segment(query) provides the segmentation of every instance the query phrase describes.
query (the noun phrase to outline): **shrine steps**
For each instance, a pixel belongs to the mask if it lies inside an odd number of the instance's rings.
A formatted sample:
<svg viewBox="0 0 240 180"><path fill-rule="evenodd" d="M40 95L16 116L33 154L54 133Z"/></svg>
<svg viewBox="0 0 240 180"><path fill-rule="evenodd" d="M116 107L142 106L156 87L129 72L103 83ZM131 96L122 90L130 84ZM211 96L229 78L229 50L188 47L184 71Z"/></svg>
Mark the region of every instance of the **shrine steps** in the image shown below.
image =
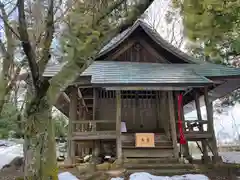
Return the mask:
<svg viewBox="0 0 240 180"><path fill-rule="evenodd" d="M157 147L151 148L139 148L133 147L135 148L127 147L123 147L123 156L126 158L140 158L144 157L153 158L169 158L173 157L174 153L173 148L155 148Z"/></svg>
<svg viewBox="0 0 240 180"><path fill-rule="evenodd" d="M127 136L123 138L124 140L122 144L122 150L124 159L125 158L172 158L174 154L173 145L172 141L168 139L166 135L165 134L157 133L159 134L155 134L154 145L156 146L152 147L136 147L134 134L127 134Z"/></svg>
<svg viewBox="0 0 240 180"><path fill-rule="evenodd" d="M155 169L133 169L127 170L126 174L129 175L130 175L134 173L138 173L143 172L151 174L157 176L173 176L177 175L192 174L197 174L197 171L194 169L172 169L174 168L166 169L157 169L153 168Z"/></svg>
<svg viewBox="0 0 240 180"><path fill-rule="evenodd" d="M168 163L173 164L179 163L179 158L173 158L175 157L170 158L168 157L166 158L130 158L124 159L123 163L124 165L127 164L132 164L130 165L139 164L164 164Z"/></svg>
<svg viewBox="0 0 240 180"><path fill-rule="evenodd" d="M193 174L197 172L193 164L186 164L180 163L178 158L137 158L131 159L130 158L123 161L123 167L127 170L127 174L131 175L130 174L138 172L145 172L149 173L153 175L164 176L182 175L184 174L193 173Z"/></svg>
<svg viewBox="0 0 240 180"><path fill-rule="evenodd" d="M193 166L191 164L187 164L175 163L177 164L171 163L167 163L163 164L126 164L123 166L127 169L133 169L137 170L146 169L144 170L149 169L192 169Z"/></svg>

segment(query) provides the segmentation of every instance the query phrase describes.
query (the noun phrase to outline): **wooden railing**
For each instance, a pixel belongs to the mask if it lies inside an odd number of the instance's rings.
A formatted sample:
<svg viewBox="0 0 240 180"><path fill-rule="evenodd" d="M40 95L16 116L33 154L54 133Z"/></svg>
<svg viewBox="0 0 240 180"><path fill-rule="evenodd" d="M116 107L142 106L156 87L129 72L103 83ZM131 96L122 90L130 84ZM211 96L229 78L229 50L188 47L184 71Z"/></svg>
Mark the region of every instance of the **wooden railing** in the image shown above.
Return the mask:
<svg viewBox="0 0 240 180"><path fill-rule="evenodd" d="M78 121L74 121L72 122L73 128L73 138L75 138L77 140L83 140L102 139L115 139L116 137L116 126L115 124L116 122L112 120L80 120Z"/></svg>
<svg viewBox="0 0 240 180"><path fill-rule="evenodd" d="M185 120L184 123L184 131L187 132L208 132L208 121L206 120Z"/></svg>
<svg viewBox="0 0 240 180"><path fill-rule="evenodd" d="M189 140L198 140L208 138L210 138L212 135L209 130L208 125L208 121L206 120L185 120L183 123L183 128L185 137ZM178 136L179 138L179 134L178 132ZM178 122L177 125L178 127Z"/></svg>
<svg viewBox="0 0 240 180"><path fill-rule="evenodd" d="M72 122L74 131L81 132L90 132L101 131L107 128L108 130L110 125L110 127L112 126L111 130L115 130L115 124L116 122L112 120L82 120L84 121L78 120L80 121L74 121ZM105 127L105 128L102 126L103 124Z"/></svg>

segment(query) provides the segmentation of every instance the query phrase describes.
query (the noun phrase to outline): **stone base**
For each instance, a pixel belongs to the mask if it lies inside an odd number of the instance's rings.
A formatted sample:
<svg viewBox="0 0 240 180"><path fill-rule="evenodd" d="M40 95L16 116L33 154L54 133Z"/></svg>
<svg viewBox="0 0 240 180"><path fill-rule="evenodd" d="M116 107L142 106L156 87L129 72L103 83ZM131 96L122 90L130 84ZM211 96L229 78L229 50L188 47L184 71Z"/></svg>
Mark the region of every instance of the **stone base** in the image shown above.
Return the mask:
<svg viewBox="0 0 240 180"><path fill-rule="evenodd" d="M202 163L205 164L212 162L211 161L211 160L210 156L202 156L201 159Z"/></svg>
<svg viewBox="0 0 240 180"><path fill-rule="evenodd" d="M186 159L188 160L191 165L193 162L193 157L192 156L188 156Z"/></svg>
<svg viewBox="0 0 240 180"><path fill-rule="evenodd" d="M115 170L110 170L105 172L105 174L106 174L112 178L115 178L124 176L124 173L127 171L124 169L117 169Z"/></svg>
<svg viewBox="0 0 240 180"><path fill-rule="evenodd" d="M212 161L214 164L218 163L222 163L223 161L222 162L222 157L220 156L212 156Z"/></svg>
<svg viewBox="0 0 240 180"><path fill-rule="evenodd" d="M72 159L69 157L68 157L64 160L64 164L67 165L72 165L73 163Z"/></svg>

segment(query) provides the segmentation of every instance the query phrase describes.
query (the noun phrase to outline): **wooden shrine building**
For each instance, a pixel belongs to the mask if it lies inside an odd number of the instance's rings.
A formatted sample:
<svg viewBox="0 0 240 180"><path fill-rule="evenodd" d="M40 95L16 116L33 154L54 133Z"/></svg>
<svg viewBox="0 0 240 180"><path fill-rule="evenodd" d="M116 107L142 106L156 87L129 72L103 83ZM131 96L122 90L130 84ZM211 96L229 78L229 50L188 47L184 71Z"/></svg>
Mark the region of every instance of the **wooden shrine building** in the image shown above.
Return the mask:
<svg viewBox="0 0 240 180"><path fill-rule="evenodd" d="M115 156L120 160L127 158L158 158L167 157L179 158L179 131L178 125L179 112L183 122L182 126L184 136L187 142L196 140L205 160L209 160L208 152L211 151L213 155L213 160L219 160L216 141L214 134L213 119L213 107L212 102L238 88L240 84L240 69L233 68L221 65L212 64L208 62L195 60L162 39L160 35L142 20L137 20L133 26L127 29L117 36L99 52L98 56L95 60L60 96L56 105L59 110L69 117L69 130L68 135L69 147L68 156L74 161L76 156L83 156L92 152L96 156L100 154ZM62 69L62 65L56 65L47 67L44 74L45 78L50 78ZM189 121L184 118L184 113L192 111L196 109L198 118L194 121ZM206 104L207 115L207 119L202 119L200 107ZM191 158L188 151L188 145L187 143L182 146L184 155L190 160ZM183 95L183 103L179 109L177 98L179 94Z"/></svg>

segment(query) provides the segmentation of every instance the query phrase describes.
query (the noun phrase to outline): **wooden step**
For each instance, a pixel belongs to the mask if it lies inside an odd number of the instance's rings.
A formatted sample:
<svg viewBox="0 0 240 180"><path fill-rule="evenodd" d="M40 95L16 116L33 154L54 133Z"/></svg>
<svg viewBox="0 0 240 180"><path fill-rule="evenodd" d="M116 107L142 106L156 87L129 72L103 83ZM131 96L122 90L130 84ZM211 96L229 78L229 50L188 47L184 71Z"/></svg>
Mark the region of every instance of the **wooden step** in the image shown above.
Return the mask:
<svg viewBox="0 0 240 180"><path fill-rule="evenodd" d="M148 164L140 163L136 164L135 162L135 164L131 163L126 163L122 166L125 166L123 167L129 170L134 169L145 169L143 170L150 169L191 169L189 170L194 169L194 166L190 164L176 163L171 164L167 163L163 164Z"/></svg>
<svg viewBox="0 0 240 180"><path fill-rule="evenodd" d="M86 106L89 108L93 108L93 104L87 104Z"/></svg>
<svg viewBox="0 0 240 180"><path fill-rule="evenodd" d="M160 176L172 176L176 175L193 174L197 174L197 170L193 169L189 170L190 169L134 169L136 170L132 169L131 170L127 170L127 174L129 175L134 173L141 172L149 173L153 175Z"/></svg>
<svg viewBox="0 0 240 180"><path fill-rule="evenodd" d="M83 99L86 100L93 100L95 98L93 96L89 95L85 96L83 96Z"/></svg>
<svg viewBox="0 0 240 180"><path fill-rule="evenodd" d="M157 145L159 146L151 147L147 147L143 149L171 149L174 147L171 145ZM142 149L144 148L140 147L139 148L132 145L133 146L128 145L130 146L123 145L122 148L127 149Z"/></svg>
<svg viewBox="0 0 240 180"><path fill-rule="evenodd" d="M137 164L135 163L142 164L157 164L172 163L179 163L179 158L173 158L175 157L169 158L170 157L164 158L164 157L162 158L130 158L124 159L124 162L122 163Z"/></svg>
<svg viewBox="0 0 240 180"><path fill-rule="evenodd" d="M152 149L146 148L132 148L134 149L123 148L123 156L126 158L132 157L133 159L133 157L137 158L144 157L152 157L150 158L157 157L169 157L169 158L173 157L173 149L169 149L155 148L150 148Z"/></svg>

